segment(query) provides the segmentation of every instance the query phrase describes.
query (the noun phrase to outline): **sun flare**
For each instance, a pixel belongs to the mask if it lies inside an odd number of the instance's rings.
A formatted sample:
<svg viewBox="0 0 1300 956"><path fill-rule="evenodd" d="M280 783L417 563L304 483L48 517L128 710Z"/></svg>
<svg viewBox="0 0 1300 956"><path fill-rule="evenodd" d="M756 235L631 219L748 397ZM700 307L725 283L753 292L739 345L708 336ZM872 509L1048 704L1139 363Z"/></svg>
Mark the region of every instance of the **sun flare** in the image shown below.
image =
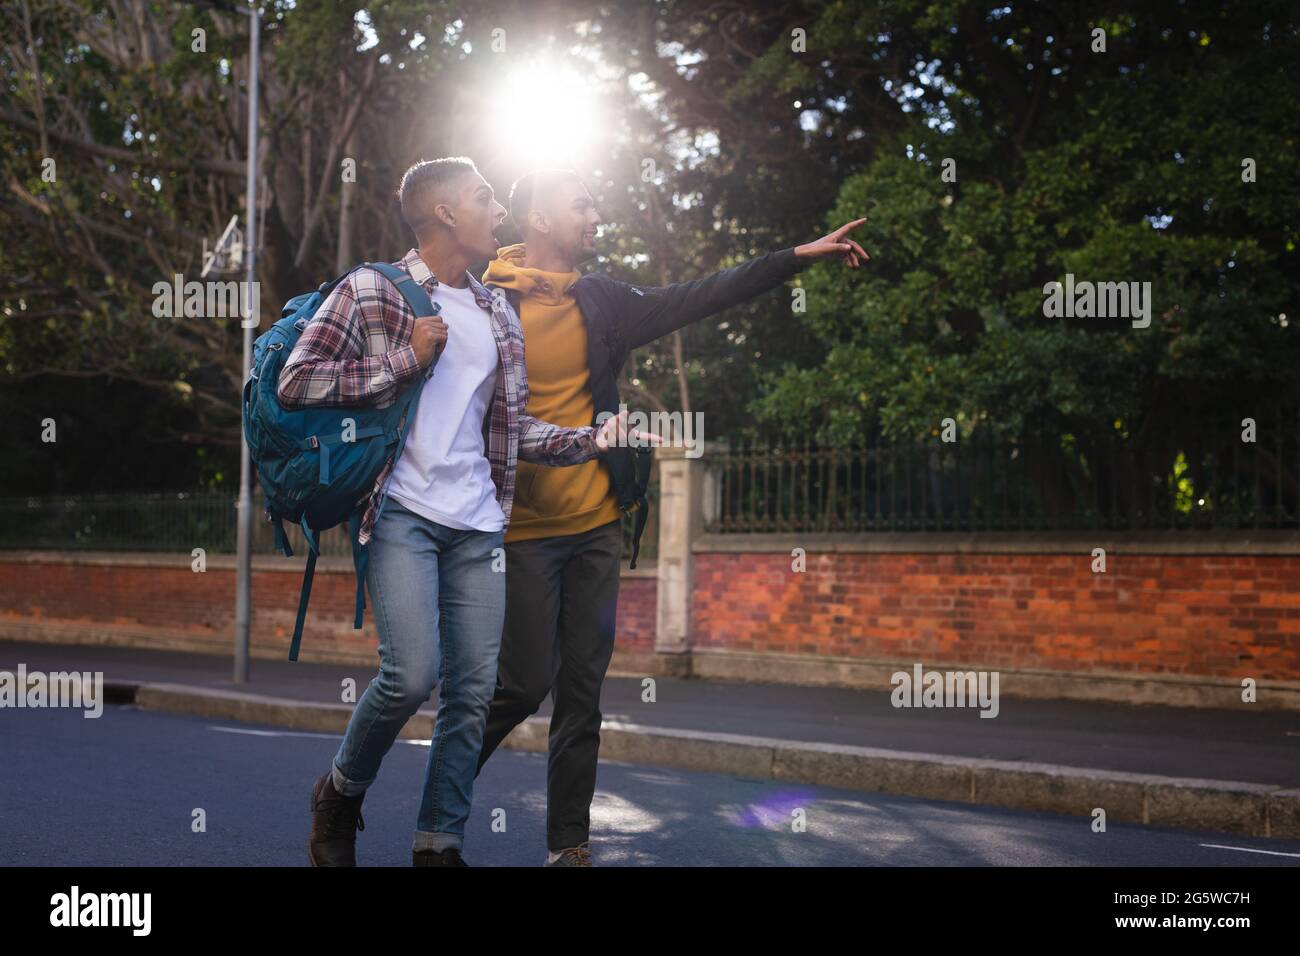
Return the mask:
<svg viewBox="0 0 1300 956"><path fill-rule="evenodd" d="M505 83L507 94L496 111L494 126L511 160L524 167L577 165L591 153L601 133L600 105L590 80L573 66L539 60L508 70Z"/></svg>

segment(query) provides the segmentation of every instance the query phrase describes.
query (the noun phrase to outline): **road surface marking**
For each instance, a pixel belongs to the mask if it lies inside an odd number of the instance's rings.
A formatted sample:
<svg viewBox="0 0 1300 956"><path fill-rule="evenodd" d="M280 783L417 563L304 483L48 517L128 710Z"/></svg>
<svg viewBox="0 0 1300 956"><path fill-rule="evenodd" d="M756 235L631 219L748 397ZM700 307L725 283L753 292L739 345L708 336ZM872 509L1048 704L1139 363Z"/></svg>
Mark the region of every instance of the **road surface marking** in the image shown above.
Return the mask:
<svg viewBox="0 0 1300 956"><path fill-rule="evenodd" d="M1296 858L1300 858L1300 853L1292 853L1259 849L1210 844L1199 844L1203 847L1237 851Z"/></svg>
<svg viewBox="0 0 1300 956"><path fill-rule="evenodd" d="M331 734L307 732L279 731L272 731L242 728L223 727L210 725L208 729L220 732L258 736L271 737L289 736L338 739L339 734Z"/></svg>

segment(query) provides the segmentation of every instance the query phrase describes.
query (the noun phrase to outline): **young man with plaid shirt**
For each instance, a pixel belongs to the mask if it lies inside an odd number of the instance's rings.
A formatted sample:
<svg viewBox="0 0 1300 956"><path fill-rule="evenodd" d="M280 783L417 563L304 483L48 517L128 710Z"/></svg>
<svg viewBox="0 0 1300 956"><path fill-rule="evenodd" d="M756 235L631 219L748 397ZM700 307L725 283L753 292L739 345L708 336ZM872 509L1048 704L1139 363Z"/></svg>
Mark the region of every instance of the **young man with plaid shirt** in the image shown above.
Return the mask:
<svg viewBox="0 0 1300 956"><path fill-rule="evenodd" d="M366 581L379 635L380 669L358 702L330 770L313 785L309 858L314 866L355 866L356 830L365 828L360 809L364 794L402 727L438 685L439 703L413 845L413 865L466 866L460 855L482 737L495 682L505 605L505 575L499 571L504 529L511 515L517 459L555 466L578 465L604 452L625 430L626 420L611 419L602 427L555 427L527 414L528 389L522 332L516 315L501 296L493 296L466 270L496 253L495 231L506 217L491 188L468 159L450 158L418 163L406 172L398 193L404 218L419 242L396 264L424 287L439 314L417 318L398 290L374 269L358 268L339 283L304 329L277 383L284 407L388 405L440 356L419 397L404 451L386 463L365 503L358 539L370 552Z"/></svg>

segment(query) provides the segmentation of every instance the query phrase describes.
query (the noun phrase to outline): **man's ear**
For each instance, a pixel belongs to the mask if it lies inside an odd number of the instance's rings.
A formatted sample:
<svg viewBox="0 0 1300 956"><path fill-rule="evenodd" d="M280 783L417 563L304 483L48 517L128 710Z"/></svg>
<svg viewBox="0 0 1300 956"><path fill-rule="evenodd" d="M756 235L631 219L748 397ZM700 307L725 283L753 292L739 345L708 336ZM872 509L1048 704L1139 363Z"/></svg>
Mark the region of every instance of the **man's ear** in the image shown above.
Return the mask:
<svg viewBox="0 0 1300 956"><path fill-rule="evenodd" d="M434 207L434 215L437 220L448 228L455 229L455 217L449 205L445 203L440 203Z"/></svg>
<svg viewBox="0 0 1300 956"><path fill-rule="evenodd" d="M546 235L550 232L549 222L543 213L537 209L533 209L528 212L526 217L529 228L540 234Z"/></svg>

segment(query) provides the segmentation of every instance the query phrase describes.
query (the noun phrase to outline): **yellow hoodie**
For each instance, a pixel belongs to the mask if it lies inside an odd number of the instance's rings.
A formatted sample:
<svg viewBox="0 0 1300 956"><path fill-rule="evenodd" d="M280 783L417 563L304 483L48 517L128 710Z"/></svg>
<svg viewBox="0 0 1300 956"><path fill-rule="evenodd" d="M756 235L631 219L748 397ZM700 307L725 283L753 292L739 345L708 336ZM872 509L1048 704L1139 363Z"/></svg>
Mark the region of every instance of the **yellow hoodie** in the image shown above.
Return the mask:
<svg viewBox="0 0 1300 956"><path fill-rule="evenodd" d="M594 424L594 402L589 385L586 326L571 290L580 273L553 273L524 267L525 245L518 244L501 248L483 276L484 283L518 291L520 298L520 319L523 330L530 395L525 411L541 420L568 428ZM504 538L508 542L580 533L620 518L607 467L599 458L573 467L548 467L519 460L513 512Z"/></svg>

